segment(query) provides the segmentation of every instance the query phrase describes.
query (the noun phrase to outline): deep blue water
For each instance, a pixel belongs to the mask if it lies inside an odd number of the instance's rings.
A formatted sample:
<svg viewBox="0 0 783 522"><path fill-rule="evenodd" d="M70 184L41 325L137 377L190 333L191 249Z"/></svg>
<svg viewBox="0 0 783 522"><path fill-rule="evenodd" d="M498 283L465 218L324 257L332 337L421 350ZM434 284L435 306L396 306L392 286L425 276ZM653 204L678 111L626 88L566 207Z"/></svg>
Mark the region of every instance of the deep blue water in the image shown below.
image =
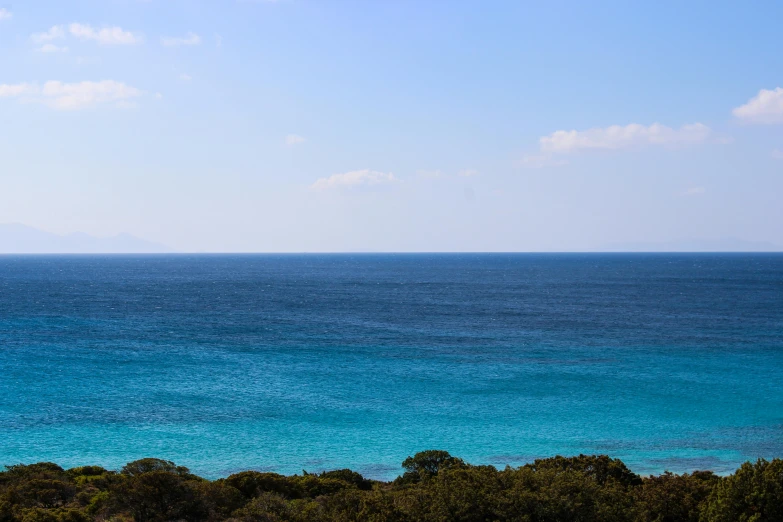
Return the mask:
<svg viewBox="0 0 783 522"><path fill-rule="evenodd" d="M146 455L170 459L212 478L246 468L293 472L350 467L378 479L396 476L403 458L422 449L445 449L472 462L516 465L551 454L605 453L622 459L639 473L712 469L726 473L748 458L783 456L783 254L489 255L300 255L83 257L79 256L0 256L0 464L51 460L66 466L96 463L113 468Z"/></svg>

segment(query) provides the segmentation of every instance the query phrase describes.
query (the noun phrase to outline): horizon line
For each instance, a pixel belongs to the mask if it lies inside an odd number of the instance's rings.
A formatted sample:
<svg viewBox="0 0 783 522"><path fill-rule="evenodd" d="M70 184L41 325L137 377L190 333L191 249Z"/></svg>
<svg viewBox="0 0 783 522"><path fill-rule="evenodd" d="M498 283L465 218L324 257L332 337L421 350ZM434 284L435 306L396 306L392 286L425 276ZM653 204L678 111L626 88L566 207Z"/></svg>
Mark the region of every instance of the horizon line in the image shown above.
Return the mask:
<svg viewBox="0 0 783 522"><path fill-rule="evenodd" d="M224 251L141 252L0 252L0 256L145 256L156 257L198 255L210 256L229 255L373 255L459 255L474 254L485 255L498 254L502 255L515 254L783 254L783 250L675 250L669 251L657 250L537 250L532 251Z"/></svg>

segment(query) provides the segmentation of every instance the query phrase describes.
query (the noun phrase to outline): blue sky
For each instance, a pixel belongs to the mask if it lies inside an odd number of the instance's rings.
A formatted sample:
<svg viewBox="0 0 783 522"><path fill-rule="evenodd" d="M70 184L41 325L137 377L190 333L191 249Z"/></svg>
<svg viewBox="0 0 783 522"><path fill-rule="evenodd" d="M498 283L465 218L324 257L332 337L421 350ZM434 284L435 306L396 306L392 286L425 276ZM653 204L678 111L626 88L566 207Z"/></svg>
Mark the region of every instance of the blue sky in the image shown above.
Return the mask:
<svg viewBox="0 0 783 522"><path fill-rule="evenodd" d="M779 25L783 17L783 2L559 2L151 0L0 1L0 222L18 222L57 233L81 231L99 236L127 232L185 251L528 251L594 250L618 243L653 243L730 238L783 244L783 56Z"/></svg>

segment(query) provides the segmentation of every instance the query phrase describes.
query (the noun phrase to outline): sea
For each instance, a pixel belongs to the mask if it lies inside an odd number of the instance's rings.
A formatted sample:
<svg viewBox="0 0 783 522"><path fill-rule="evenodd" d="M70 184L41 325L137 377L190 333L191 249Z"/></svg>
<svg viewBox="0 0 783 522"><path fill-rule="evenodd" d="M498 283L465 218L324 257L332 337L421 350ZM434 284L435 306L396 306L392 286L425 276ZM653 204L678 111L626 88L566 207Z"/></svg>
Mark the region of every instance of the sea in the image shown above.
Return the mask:
<svg viewBox="0 0 783 522"><path fill-rule="evenodd" d="M476 465L517 466L551 455L604 454L620 459L640 475L708 469L727 474L748 459L783 457L783 254L440 254L184 255L132 256L0 256L0 465L49 461L68 467L95 463L114 470L133 460L150 456L170 460L212 479L247 469L285 473L350 468L376 479L395 478L405 457L426 449L443 449Z"/></svg>

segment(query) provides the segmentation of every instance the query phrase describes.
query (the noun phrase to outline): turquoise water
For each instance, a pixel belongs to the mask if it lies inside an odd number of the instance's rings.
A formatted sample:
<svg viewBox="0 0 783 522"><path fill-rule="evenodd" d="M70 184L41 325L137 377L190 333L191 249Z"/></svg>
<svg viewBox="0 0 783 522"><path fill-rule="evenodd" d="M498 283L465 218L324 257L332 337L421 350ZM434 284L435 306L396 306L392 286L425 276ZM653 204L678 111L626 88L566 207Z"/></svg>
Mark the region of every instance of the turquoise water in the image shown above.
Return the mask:
<svg viewBox="0 0 783 522"><path fill-rule="evenodd" d="M783 456L783 255L629 255L496 255L80 256L0 257L0 464L49 460L65 465L99 464L112 468L146 455L170 459L212 478L245 468L289 473L348 466L376 479L397 476L402 459L420 449L445 449L472 462L516 465L551 454L606 453L624 460L637 473L702 469L729 471L748 458Z"/></svg>

